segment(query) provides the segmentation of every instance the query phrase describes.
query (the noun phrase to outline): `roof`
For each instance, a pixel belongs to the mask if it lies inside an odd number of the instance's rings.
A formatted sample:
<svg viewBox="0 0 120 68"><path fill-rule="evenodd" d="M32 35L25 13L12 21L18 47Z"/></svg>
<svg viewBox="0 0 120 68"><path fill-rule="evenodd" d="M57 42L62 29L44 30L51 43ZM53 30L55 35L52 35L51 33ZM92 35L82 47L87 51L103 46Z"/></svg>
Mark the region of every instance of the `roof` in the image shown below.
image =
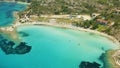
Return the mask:
<svg viewBox="0 0 120 68"><path fill-rule="evenodd" d="M102 23L107 24L108 22L108 21L101 19L97 19L96 21L100 23Z"/></svg>

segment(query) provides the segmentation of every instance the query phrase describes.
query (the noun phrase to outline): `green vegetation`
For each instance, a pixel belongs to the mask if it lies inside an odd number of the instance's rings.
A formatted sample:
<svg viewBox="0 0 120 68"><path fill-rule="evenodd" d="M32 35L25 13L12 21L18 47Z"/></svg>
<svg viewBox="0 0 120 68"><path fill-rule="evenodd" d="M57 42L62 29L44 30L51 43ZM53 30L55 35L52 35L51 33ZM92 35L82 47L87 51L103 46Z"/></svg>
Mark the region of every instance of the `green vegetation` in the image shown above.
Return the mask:
<svg viewBox="0 0 120 68"><path fill-rule="evenodd" d="M115 12L118 10L120 10L120 0L91 0L93 1L89 0L73 0L75 1L71 0L31 0L30 2L31 4L28 9L23 12L19 13L20 17L25 14L30 15L35 15L39 17L41 16L39 15L55 15L53 14L58 15L67 14L72 15L87 14L89 15L93 13L100 13L101 15L92 20L88 21L87 19L87 21L79 20L75 21L77 20L61 19L57 19L58 22L63 22L68 23L72 22L71 23L76 26L81 27L92 29L104 32L106 32L106 33L115 37L119 40L120 40L120 21L119 16L120 18L120 12L118 13ZM106 26L96 23L96 19L103 19L109 21L115 22L115 24L114 25L110 27ZM39 18L39 21L47 20L47 21L50 19L43 18ZM19 1L21 0L17 0Z"/></svg>
<svg viewBox="0 0 120 68"><path fill-rule="evenodd" d="M100 14L102 15L97 16L95 19L88 21L89 20L76 22L72 25L74 25L80 27L88 28L91 29L96 30L102 32L104 32L108 34L113 36L120 41L120 29L119 31L120 27L120 18L119 20L120 14L113 13L115 12L113 11L108 13L104 12ZM114 22L114 25L113 26L109 26L105 25L107 26L103 25L102 25L98 23L96 23L96 19L103 19L109 21Z"/></svg>
<svg viewBox="0 0 120 68"><path fill-rule="evenodd" d="M17 1L26 2L30 3L32 0L14 0Z"/></svg>
<svg viewBox="0 0 120 68"><path fill-rule="evenodd" d="M96 29L99 24L96 23L94 19L92 20L84 20L73 22L73 25L80 27L88 28L95 29Z"/></svg>
<svg viewBox="0 0 120 68"><path fill-rule="evenodd" d="M111 35L115 37L120 41L120 18L119 20L120 14L118 14L114 13L114 11L110 13L104 13L100 15L104 17L105 17L106 20L110 20L115 22L115 24L110 28L105 32L109 34L110 35Z"/></svg>
<svg viewBox="0 0 120 68"><path fill-rule="evenodd" d="M45 14L87 14L85 13L89 14L95 12L99 12L99 13L107 11L111 11L112 9L119 8L120 6L120 0L108 0L110 1L106 0L92 0L94 1L86 0L82 1L84 0L74 0L76 1L70 0L16 0L19 1L30 1L31 4L28 10L29 12L30 10L29 14L34 14L38 15Z"/></svg>

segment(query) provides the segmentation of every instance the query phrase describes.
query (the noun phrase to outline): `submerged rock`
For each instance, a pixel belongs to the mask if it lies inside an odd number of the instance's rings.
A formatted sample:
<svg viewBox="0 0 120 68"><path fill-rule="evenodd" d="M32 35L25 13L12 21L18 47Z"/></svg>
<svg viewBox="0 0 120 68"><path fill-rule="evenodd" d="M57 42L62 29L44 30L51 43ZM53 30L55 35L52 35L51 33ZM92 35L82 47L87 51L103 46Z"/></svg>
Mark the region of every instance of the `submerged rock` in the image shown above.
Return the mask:
<svg viewBox="0 0 120 68"><path fill-rule="evenodd" d="M16 48L15 46L15 53L18 54L24 54L30 52L31 48L31 46L26 45L26 43L25 42L21 42Z"/></svg>
<svg viewBox="0 0 120 68"><path fill-rule="evenodd" d="M29 52L30 52L32 47L25 44L27 43L24 42L20 42L20 44L15 47L14 48L15 44L13 41L9 41L6 39L4 39L0 41L0 47L3 52L5 52L5 54L25 54Z"/></svg>
<svg viewBox="0 0 120 68"><path fill-rule="evenodd" d="M91 62L82 61L79 66L79 68L100 68L100 64L99 64L95 62L91 63Z"/></svg>
<svg viewBox="0 0 120 68"><path fill-rule="evenodd" d="M17 33L21 34L19 35L22 35L22 37L26 37L30 35L29 34L21 31Z"/></svg>

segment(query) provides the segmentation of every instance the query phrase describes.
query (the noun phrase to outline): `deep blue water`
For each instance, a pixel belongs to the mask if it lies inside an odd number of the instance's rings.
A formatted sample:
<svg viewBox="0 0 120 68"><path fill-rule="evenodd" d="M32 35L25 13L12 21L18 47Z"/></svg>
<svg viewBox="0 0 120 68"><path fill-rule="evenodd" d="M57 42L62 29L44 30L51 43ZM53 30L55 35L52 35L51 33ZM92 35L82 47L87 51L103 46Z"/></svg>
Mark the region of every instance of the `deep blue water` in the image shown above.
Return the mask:
<svg viewBox="0 0 120 68"><path fill-rule="evenodd" d="M26 9L27 5L23 4L19 4L15 2L10 2L12 3L6 2L0 2L0 26L4 26L9 25L12 23L13 23L13 22L15 19L14 15L13 17L13 12L16 11L21 11Z"/></svg>

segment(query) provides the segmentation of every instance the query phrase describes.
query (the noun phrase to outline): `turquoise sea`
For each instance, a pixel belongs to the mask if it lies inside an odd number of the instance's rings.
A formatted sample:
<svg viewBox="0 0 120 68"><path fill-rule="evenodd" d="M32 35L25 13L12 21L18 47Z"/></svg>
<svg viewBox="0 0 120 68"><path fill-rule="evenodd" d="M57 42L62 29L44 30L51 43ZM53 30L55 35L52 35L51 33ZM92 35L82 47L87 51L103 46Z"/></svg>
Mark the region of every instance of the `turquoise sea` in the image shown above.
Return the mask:
<svg viewBox="0 0 120 68"><path fill-rule="evenodd" d="M13 17L13 12L16 11L21 11L26 9L27 5L23 4L19 4L14 2L8 3L10 2L0 2L0 26L4 26L9 25L15 20L15 17Z"/></svg>
<svg viewBox="0 0 120 68"><path fill-rule="evenodd" d="M19 37L22 41L27 43L30 46L32 46L32 50L29 53L21 55L14 54L6 55L0 48L0 68L79 68L79 66L82 61L95 62L100 63L102 68L103 62L99 59L101 55L101 54L110 49L116 49L118 48L116 44L115 44L110 40L102 36L92 33L81 31L69 29L56 27L40 25L34 25L32 26L21 26L17 28L17 32L19 33ZM0 11L0 15L1 13L2 15L0 18L0 24L1 26L11 24L14 19L13 15L10 15L10 17L7 17L7 14L3 14L8 11L11 10L10 14L14 11L20 11L25 9L25 7L23 4L9 3L2 3L4 2L0 3L0 10L2 9L3 11L3 8L5 12ZM8 6L6 6L11 4L11 5L15 4L14 6L10 7L9 6L9 10L8 10L4 8L8 8ZM23 6L23 8L20 8L20 6ZM5 22L3 21L7 21L7 23ZM9 18L11 19L8 19Z"/></svg>

